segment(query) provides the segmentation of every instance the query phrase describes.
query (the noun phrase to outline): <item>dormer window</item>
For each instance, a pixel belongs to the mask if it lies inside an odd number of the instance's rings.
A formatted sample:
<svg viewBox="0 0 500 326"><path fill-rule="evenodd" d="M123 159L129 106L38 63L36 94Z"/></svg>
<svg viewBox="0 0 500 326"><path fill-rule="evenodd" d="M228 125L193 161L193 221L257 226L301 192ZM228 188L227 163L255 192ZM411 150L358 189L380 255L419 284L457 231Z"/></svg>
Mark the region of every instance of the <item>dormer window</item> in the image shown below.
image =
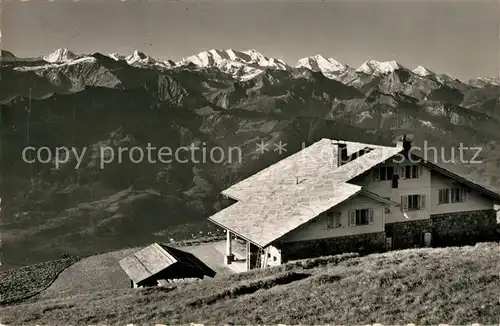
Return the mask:
<svg viewBox="0 0 500 326"><path fill-rule="evenodd" d="M393 180L394 171L394 167L392 166L380 166L373 169L374 176L374 180L377 181L382 181Z"/></svg>
<svg viewBox="0 0 500 326"><path fill-rule="evenodd" d="M404 177L407 179L414 179L419 177L421 173L421 170L419 165L407 165L405 166L404 167Z"/></svg>

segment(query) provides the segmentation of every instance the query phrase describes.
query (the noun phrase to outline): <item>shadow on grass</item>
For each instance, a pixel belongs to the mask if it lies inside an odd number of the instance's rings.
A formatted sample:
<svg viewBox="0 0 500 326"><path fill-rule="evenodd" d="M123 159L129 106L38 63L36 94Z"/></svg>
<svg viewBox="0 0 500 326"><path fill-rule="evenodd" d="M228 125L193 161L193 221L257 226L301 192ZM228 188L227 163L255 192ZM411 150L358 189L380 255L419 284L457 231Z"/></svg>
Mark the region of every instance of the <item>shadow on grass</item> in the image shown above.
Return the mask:
<svg viewBox="0 0 500 326"><path fill-rule="evenodd" d="M284 285L310 277L312 274L292 272L288 272L275 276L237 285L211 295L196 299L188 303L188 306L193 307L200 307L200 306L213 304L220 300L228 298L235 298L244 295L251 294L258 291L258 290L267 289L280 285Z"/></svg>

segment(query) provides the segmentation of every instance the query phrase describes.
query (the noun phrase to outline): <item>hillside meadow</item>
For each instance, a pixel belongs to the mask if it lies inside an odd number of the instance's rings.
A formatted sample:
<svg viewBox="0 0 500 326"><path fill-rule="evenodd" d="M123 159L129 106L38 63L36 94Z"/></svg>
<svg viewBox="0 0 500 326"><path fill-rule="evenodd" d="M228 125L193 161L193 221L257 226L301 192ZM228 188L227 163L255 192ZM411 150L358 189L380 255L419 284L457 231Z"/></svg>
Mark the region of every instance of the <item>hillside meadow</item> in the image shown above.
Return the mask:
<svg viewBox="0 0 500 326"><path fill-rule="evenodd" d="M128 289L104 291L42 300L0 308L1 323L10 325L120 324L182 324L193 323L216 324L226 323L233 324L406 324L410 323L431 325L442 324L462 325L476 323L489 325L498 324L500 316L499 287L500 247L499 243L482 243L475 246L432 249L415 249L376 254L362 257L352 254L325 257L291 262L277 267L173 286L143 289Z"/></svg>

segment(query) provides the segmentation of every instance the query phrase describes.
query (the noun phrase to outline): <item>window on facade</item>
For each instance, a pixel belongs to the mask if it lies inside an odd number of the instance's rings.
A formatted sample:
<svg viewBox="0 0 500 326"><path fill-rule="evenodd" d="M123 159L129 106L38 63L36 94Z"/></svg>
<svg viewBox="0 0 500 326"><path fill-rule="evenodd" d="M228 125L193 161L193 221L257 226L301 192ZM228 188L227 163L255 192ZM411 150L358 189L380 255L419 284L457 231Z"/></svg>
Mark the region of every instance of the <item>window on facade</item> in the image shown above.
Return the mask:
<svg viewBox="0 0 500 326"><path fill-rule="evenodd" d="M353 210L349 211L349 226L357 226L364 225L373 224L374 218L373 213L373 209L361 209L357 210Z"/></svg>
<svg viewBox="0 0 500 326"><path fill-rule="evenodd" d="M404 211L419 210L421 210L425 208L425 202L426 204L425 195L409 195L407 196L402 196L401 199L401 204L403 208Z"/></svg>
<svg viewBox="0 0 500 326"><path fill-rule="evenodd" d="M421 206L420 202L420 198L422 198L418 195L411 195L409 196L408 197L408 210L419 210Z"/></svg>
<svg viewBox="0 0 500 326"><path fill-rule="evenodd" d="M275 256L273 256L273 261L277 261L277 257Z"/></svg>
<svg viewBox="0 0 500 326"><path fill-rule="evenodd" d="M449 189L441 189L439 190L439 194L438 203L441 204L445 204L450 202L449 195Z"/></svg>
<svg viewBox="0 0 500 326"><path fill-rule="evenodd" d="M450 189L451 201L450 199L451 203L453 203L462 202L461 189L459 188L452 188Z"/></svg>
<svg viewBox="0 0 500 326"><path fill-rule="evenodd" d="M392 180L392 177L394 173L394 168L391 166L385 166L379 168L380 180Z"/></svg>
<svg viewBox="0 0 500 326"><path fill-rule="evenodd" d="M327 228L340 228L341 226L341 213L339 212L328 212L327 215L327 220L328 218L327 224Z"/></svg>
<svg viewBox="0 0 500 326"><path fill-rule="evenodd" d="M441 189L439 190L438 199L438 203L441 204L454 203L465 202L467 199L468 191L466 188L462 188L456 187L457 188Z"/></svg>
<svg viewBox="0 0 500 326"><path fill-rule="evenodd" d="M374 179L377 181L382 181L391 180L393 179L394 171L394 167L392 166L382 166L375 168L373 171L374 175Z"/></svg>
<svg viewBox="0 0 500 326"><path fill-rule="evenodd" d="M406 165L404 168L404 177L407 179L411 179L418 178L420 175L420 166L418 165Z"/></svg>

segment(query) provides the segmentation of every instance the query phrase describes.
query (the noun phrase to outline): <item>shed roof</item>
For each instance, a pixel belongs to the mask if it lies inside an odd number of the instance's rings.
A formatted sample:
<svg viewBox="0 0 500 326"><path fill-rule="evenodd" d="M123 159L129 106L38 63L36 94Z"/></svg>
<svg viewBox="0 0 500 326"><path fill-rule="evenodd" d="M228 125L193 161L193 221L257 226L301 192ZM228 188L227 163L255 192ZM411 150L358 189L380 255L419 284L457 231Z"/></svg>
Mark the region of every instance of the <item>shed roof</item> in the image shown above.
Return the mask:
<svg viewBox="0 0 500 326"><path fill-rule="evenodd" d="M177 259L173 256L158 243L153 243L153 244L142 249L118 261L120 265L131 279L136 283L144 280L154 275L176 263Z"/></svg>
<svg viewBox="0 0 500 326"><path fill-rule="evenodd" d="M158 243L154 243L120 260L119 263L122 268L135 283L138 283L165 270L170 267L179 262L188 266L192 267L193 270L197 270L196 274L203 275L214 276L212 272L197 261L196 257L193 258L191 254L187 253L175 248L169 247Z"/></svg>

